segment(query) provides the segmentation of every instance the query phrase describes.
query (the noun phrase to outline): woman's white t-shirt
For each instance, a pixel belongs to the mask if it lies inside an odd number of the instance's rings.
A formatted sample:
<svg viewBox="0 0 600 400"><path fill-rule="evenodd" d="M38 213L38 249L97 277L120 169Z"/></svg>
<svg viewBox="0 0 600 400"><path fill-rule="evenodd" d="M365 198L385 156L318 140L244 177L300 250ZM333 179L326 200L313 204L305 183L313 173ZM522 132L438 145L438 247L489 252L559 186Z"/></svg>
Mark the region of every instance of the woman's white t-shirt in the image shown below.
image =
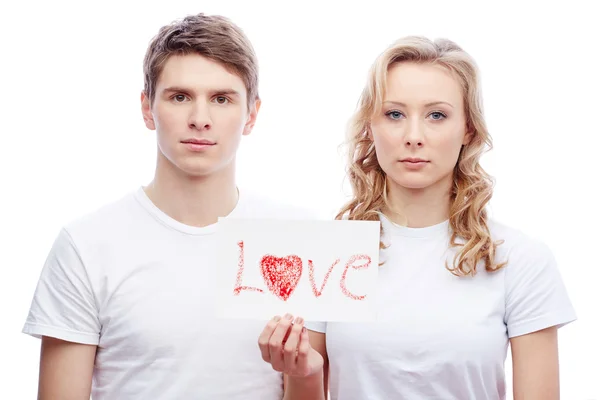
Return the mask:
<svg viewBox="0 0 600 400"><path fill-rule="evenodd" d="M490 274L481 265L475 277L456 277L445 268L446 261L451 265L457 249L449 249L449 221L427 228L410 228L398 226L381 217L385 243L391 246L381 252L381 261L386 261L379 271L377 296L378 322L367 323L315 322L306 324L309 329L326 333L326 343L330 366L329 384L332 400L402 399L471 400L502 400L506 397L504 365L510 338L555 326L562 326L577 319L569 299L552 253L545 245L516 230L492 221L489 225L493 240L505 240L497 249L497 261L509 261L505 268Z"/></svg>

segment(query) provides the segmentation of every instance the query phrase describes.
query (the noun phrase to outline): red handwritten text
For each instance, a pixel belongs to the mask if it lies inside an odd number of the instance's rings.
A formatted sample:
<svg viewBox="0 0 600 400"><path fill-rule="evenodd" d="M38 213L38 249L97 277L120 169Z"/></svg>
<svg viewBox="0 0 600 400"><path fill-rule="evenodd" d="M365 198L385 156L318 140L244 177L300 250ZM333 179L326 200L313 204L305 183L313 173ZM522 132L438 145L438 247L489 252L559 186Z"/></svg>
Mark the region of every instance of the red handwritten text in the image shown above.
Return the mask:
<svg viewBox="0 0 600 400"><path fill-rule="evenodd" d="M312 260L308 260L309 272L309 279L313 293L315 297L320 297L326 284L329 277L333 269L340 261L338 258L330 267L325 276L320 290L317 290L314 275L314 268Z"/></svg>
<svg viewBox="0 0 600 400"><path fill-rule="evenodd" d="M352 299L357 300L362 300L366 298L366 295L359 296L352 293L347 289L346 284L346 278L349 267L351 266L356 269L368 268L371 263L371 258L366 255L353 255L349 260L346 265L340 281L340 287L343 294ZM366 263L358 265L351 265L358 260L366 260Z"/></svg>
<svg viewBox="0 0 600 400"><path fill-rule="evenodd" d="M284 257L278 257L271 255L264 255L260 262L261 272L266 283L270 291L282 300L286 301L294 291L301 277L303 268L301 258L296 255L291 255Z"/></svg>
<svg viewBox="0 0 600 400"><path fill-rule="evenodd" d="M302 275L303 269L303 263L301 258L296 255L289 255L282 257L267 254L262 257L260 261L260 271L269 291L283 301L287 301L296 289ZM358 254L350 257L344 268L340 281L340 288L342 293L346 296L354 300L364 300L368 295L358 295L353 293L347 288L346 281L348 272L351 266L355 270L368 268L371 263L371 258L363 254ZM238 271L237 269L236 282L233 291L234 295L239 295L241 291L252 291L264 293L264 290L256 287L247 286L243 286L242 282L244 267L244 241L238 242L239 252ZM321 296L326 286L333 269L340 263L339 257L328 269L323 279L320 289L317 288L315 277L315 268L312 260L308 260L309 276L309 280L313 295L317 298ZM365 262L354 265L359 261Z"/></svg>
<svg viewBox="0 0 600 400"><path fill-rule="evenodd" d="M239 295L242 290L263 292L263 290L259 288L246 286L241 286L244 266L244 241L239 241L238 245L240 252L238 264L238 269L236 277L236 283L233 291L235 295Z"/></svg>

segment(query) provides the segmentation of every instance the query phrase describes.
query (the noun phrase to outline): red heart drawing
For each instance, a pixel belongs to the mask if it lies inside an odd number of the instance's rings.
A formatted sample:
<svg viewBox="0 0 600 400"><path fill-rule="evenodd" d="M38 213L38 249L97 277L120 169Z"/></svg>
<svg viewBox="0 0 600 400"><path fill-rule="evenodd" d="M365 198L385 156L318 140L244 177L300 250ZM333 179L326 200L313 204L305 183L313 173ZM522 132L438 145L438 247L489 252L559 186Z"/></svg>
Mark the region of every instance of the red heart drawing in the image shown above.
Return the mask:
<svg viewBox="0 0 600 400"><path fill-rule="evenodd" d="M278 257L271 255L264 255L260 262L261 272L266 283L270 291L282 300L287 301L295 289L301 277L303 268L301 258L295 255L291 255L284 257Z"/></svg>

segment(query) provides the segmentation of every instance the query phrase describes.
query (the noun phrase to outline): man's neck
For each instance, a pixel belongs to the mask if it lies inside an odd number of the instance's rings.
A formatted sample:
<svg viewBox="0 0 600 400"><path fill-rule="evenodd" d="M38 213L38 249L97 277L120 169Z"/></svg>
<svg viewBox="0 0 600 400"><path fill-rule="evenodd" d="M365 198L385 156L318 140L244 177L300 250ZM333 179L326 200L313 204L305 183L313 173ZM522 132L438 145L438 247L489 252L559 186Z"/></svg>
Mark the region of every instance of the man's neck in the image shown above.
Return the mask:
<svg viewBox="0 0 600 400"><path fill-rule="evenodd" d="M401 225L416 228L427 227L441 223L449 218L450 194L450 190L452 182L452 177L451 175L429 187L422 189L409 189L401 187L388 179L388 198L389 208L384 210L385 215L394 222Z"/></svg>
<svg viewBox="0 0 600 400"><path fill-rule="evenodd" d="M238 192L235 181L235 167L234 163L213 174L199 177L190 176L184 173L168 161L159 156L159 160L157 166L154 179L144 189L146 194L156 207L172 218L186 225L198 227L204 227L216 223L219 217L225 216L232 212L238 201Z"/></svg>

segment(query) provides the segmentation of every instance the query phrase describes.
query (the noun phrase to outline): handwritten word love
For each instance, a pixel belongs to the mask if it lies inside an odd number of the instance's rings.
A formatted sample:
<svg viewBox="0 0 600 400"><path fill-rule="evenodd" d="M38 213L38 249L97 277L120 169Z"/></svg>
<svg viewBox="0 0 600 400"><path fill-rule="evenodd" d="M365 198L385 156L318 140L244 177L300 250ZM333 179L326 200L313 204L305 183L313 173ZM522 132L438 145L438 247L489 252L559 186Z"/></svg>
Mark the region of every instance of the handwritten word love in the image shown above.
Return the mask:
<svg viewBox="0 0 600 400"><path fill-rule="evenodd" d="M299 282L303 272L303 263L301 258L296 255L290 255L282 257L278 257L273 255L264 255L260 261L260 271L267 286L270 292L284 301L287 301L294 291ZM371 258L363 254L358 254L350 257L345 266L340 281L340 289L344 295L354 300L364 300L367 295L357 295L350 292L346 286L346 279L348 271L351 267L355 270L368 268L371 263ZM244 266L244 241L238 242L239 252L238 268L234 290L234 295L238 295L243 291L255 291L264 293L264 290L256 287L243 286L242 281ZM308 260L309 280L314 296L318 298L321 296L333 269L341 261L338 258L329 268L319 289L317 289L314 274L314 266L312 260ZM353 265L359 261L365 261L357 265Z"/></svg>

